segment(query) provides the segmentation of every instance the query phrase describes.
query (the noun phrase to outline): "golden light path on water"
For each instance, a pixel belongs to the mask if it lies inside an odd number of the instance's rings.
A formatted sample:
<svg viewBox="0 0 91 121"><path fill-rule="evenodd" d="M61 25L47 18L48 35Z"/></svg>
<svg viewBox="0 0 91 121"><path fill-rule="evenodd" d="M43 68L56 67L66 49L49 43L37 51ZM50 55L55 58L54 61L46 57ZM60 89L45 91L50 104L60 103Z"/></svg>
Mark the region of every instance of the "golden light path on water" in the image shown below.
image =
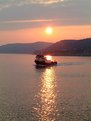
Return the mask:
<svg viewBox="0 0 91 121"><path fill-rule="evenodd" d="M46 68L41 77L41 88L39 93L38 96L40 102L38 103L38 107L34 108L36 109L37 116L39 121L55 121L55 118L57 114L56 105L56 99L57 95L56 88L56 82L55 73L53 68Z"/></svg>

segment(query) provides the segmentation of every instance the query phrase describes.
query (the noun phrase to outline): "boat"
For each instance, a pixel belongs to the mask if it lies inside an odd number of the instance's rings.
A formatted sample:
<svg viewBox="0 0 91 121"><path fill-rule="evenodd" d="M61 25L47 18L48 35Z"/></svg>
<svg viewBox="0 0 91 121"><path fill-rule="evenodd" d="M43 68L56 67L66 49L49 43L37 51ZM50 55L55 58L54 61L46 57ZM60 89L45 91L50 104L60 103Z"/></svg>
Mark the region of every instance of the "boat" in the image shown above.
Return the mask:
<svg viewBox="0 0 91 121"><path fill-rule="evenodd" d="M57 61L55 61L51 58L53 57L49 55L36 55L35 61L36 65L37 66L41 67L50 66L57 65Z"/></svg>

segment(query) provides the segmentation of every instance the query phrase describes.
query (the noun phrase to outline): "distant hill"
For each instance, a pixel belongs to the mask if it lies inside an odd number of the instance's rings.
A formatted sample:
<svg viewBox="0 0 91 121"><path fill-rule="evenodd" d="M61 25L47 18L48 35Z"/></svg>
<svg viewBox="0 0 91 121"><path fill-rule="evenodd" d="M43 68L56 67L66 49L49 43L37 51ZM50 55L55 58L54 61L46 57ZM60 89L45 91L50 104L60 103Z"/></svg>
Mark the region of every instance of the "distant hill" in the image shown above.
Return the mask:
<svg viewBox="0 0 91 121"><path fill-rule="evenodd" d="M51 44L52 46L52 43L44 42L37 42L33 43L21 43L23 44L19 43L8 44L0 46L0 53L30 53L31 54L35 52L36 51L44 49L50 46Z"/></svg>
<svg viewBox="0 0 91 121"><path fill-rule="evenodd" d="M91 38L85 38L87 39L75 40L62 40L57 42L53 44L54 43L42 42L29 43L25 43L21 44L21 43L8 44L0 46L0 53L20 53L24 54L22 53L29 54L40 54L38 53L42 52L42 54L48 54L60 56L91 56Z"/></svg>
<svg viewBox="0 0 91 121"><path fill-rule="evenodd" d="M91 38L86 38L88 39L74 40L62 40L55 43L49 47L44 50L43 49L44 54L58 55L62 55L65 56L63 55L70 56L91 56Z"/></svg>

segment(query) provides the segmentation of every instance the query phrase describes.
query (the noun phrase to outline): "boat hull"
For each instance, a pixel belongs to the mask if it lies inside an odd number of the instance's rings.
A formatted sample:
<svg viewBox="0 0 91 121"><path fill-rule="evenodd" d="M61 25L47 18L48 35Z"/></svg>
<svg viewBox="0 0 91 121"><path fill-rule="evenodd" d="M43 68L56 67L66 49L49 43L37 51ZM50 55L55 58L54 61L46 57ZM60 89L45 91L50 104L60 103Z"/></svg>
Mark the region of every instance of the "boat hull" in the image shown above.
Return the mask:
<svg viewBox="0 0 91 121"><path fill-rule="evenodd" d="M58 65L57 64L57 62L55 61L49 62L51 63L46 63L45 61L39 62L41 61L37 61L35 60L36 65L39 66L43 66L41 67L46 66Z"/></svg>

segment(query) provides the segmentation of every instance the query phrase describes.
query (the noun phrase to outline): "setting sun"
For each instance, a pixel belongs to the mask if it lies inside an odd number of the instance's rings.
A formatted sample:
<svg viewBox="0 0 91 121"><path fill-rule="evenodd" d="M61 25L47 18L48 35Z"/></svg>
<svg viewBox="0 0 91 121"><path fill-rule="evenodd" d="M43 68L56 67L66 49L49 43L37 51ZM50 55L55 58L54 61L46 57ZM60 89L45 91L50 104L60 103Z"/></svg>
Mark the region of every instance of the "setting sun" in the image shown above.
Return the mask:
<svg viewBox="0 0 91 121"><path fill-rule="evenodd" d="M53 32L53 28L51 27L47 27L45 31L47 34L52 34Z"/></svg>

